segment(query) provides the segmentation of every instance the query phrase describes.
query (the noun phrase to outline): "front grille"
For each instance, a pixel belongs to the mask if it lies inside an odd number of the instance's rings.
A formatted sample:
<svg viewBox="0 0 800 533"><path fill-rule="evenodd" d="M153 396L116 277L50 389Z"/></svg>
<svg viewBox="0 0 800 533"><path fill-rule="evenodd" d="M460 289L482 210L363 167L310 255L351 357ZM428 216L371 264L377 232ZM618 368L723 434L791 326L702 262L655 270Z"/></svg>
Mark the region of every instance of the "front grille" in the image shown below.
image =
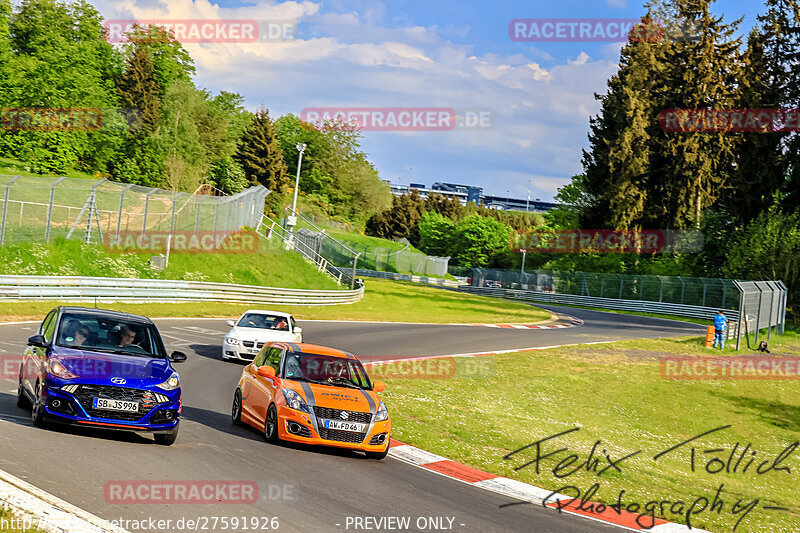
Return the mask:
<svg viewBox="0 0 800 533"><path fill-rule="evenodd" d="M366 433L358 433L332 429L320 428L319 431L321 439L358 444L362 443L366 437Z"/></svg>
<svg viewBox="0 0 800 533"><path fill-rule="evenodd" d="M254 341L242 341L242 345L246 347L251 348L255 346L259 349L263 347L265 343L263 342L254 343Z"/></svg>
<svg viewBox="0 0 800 533"><path fill-rule="evenodd" d="M362 423L369 424L373 416L369 413L350 411L345 411L349 414L346 419L342 418L340 415L344 410L314 406L315 415L319 418L335 420Z"/></svg>
<svg viewBox="0 0 800 533"><path fill-rule="evenodd" d="M79 403L90 416L95 417L128 421L137 421L150 412L157 404L157 394L144 390L113 386L93 385L81 385L74 394ZM92 404L95 397L126 401L139 402L139 410L135 413L102 410L93 408Z"/></svg>

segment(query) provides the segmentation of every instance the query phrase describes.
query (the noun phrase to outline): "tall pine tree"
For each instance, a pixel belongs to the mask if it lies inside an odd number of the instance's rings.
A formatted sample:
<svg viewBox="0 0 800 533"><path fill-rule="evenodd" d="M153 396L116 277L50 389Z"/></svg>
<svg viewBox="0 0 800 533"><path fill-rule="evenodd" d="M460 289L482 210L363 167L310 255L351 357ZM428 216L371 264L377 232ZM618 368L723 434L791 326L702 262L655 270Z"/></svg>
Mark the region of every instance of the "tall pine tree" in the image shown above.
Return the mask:
<svg viewBox="0 0 800 533"><path fill-rule="evenodd" d="M285 191L289 187L290 179L287 173L287 167L280 147L277 130L269 115L269 111L265 108L261 108L255 114L250 124L245 131L239 143L237 152L234 157L241 167L247 179L253 184L261 184L272 191L280 193Z"/></svg>

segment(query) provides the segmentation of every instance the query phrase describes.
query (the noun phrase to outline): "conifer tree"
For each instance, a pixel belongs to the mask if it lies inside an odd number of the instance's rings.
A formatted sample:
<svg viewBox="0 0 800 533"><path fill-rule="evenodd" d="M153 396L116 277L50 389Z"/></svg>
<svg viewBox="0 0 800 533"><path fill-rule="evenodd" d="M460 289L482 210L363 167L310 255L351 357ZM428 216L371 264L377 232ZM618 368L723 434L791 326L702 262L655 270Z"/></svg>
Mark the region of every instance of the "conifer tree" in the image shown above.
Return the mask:
<svg viewBox="0 0 800 533"><path fill-rule="evenodd" d="M277 130L269 115L269 111L265 108L261 108L255 113L251 122L245 131L239 143L237 152L234 157L241 167L246 178L253 184L261 184L272 191L280 193L287 190L291 180L287 173L287 168L279 142Z"/></svg>

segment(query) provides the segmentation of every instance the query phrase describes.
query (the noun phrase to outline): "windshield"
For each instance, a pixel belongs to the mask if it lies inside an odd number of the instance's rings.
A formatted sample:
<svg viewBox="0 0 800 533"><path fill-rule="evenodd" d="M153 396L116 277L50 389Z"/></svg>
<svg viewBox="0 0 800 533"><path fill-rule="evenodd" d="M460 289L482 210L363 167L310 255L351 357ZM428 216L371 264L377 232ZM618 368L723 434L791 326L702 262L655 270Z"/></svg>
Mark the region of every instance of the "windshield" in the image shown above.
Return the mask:
<svg viewBox="0 0 800 533"><path fill-rule="evenodd" d="M288 379L304 380L323 384L371 390L371 384L363 367L358 360L304 353L292 352L285 357L283 376Z"/></svg>
<svg viewBox="0 0 800 533"><path fill-rule="evenodd" d="M245 313L236 325L238 327L264 329L268 329L284 331L289 331L289 326L287 317L279 315L272 315L257 313Z"/></svg>
<svg viewBox="0 0 800 533"><path fill-rule="evenodd" d="M56 344L60 346L85 349L96 351L157 358L166 358L166 353L157 330L154 325L131 320L119 319L100 314L84 313L64 313L60 321Z"/></svg>

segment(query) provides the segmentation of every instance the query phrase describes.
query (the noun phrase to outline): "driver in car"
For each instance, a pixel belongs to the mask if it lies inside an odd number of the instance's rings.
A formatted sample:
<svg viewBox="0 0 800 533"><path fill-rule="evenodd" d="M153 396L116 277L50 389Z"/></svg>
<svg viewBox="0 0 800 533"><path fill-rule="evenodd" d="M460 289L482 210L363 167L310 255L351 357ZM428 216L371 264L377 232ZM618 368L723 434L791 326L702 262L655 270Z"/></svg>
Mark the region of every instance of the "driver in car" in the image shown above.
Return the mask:
<svg viewBox="0 0 800 533"><path fill-rule="evenodd" d="M296 357L291 357L287 359L286 366L286 377L289 378L294 377L298 377L302 378L303 376L298 358Z"/></svg>
<svg viewBox="0 0 800 533"><path fill-rule="evenodd" d="M122 348L132 344L134 342L136 335L133 329L126 325L123 325L120 330L120 341L118 346Z"/></svg>

